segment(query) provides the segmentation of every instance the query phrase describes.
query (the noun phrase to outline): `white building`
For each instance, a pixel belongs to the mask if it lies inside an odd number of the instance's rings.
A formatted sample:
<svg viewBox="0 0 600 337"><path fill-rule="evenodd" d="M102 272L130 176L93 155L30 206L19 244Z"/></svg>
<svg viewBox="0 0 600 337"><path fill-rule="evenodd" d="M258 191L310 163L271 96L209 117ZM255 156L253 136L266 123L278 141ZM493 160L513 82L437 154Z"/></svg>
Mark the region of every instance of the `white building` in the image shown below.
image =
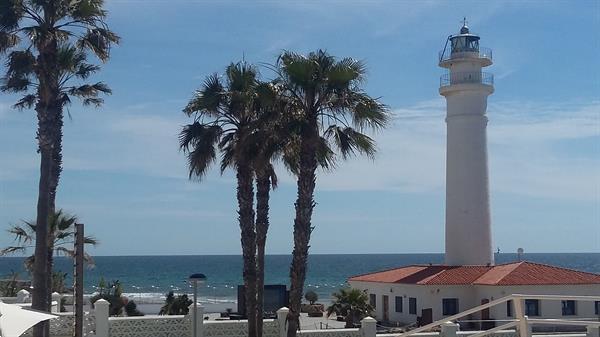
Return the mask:
<svg viewBox="0 0 600 337"><path fill-rule="evenodd" d="M487 157L486 112L488 96L494 92L493 75L481 71L492 63L492 52L479 46L480 37L471 33L465 23L458 34L449 37L445 48L440 54L439 65L449 71L441 77L439 91L447 100L446 230L445 265L407 266L395 269L351 277L348 281L352 287L367 290L376 309L374 315L381 321L408 323L419 322L425 324L511 294L545 295L600 295L600 275L588 273L529 262L518 262L494 266L491 229ZM578 318L600 317L600 302L548 301L527 300L525 304L526 314L531 317ZM493 307L471 317L476 320L500 320L513 318L512 306L507 305L503 308Z"/></svg>
<svg viewBox="0 0 600 337"><path fill-rule="evenodd" d="M516 262L507 264L492 266L467 265L463 266L431 265L422 266L416 265L351 277L348 281L352 287L368 291L375 309L374 315L378 320L403 323L418 322L429 323L511 294L545 295L600 295L600 275L529 262ZM526 300L525 313L532 318L586 318L599 317L600 302L552 301ZM472 320L497 320L514 319L512 304L494 306L489 310L472 316Z"/></svg>

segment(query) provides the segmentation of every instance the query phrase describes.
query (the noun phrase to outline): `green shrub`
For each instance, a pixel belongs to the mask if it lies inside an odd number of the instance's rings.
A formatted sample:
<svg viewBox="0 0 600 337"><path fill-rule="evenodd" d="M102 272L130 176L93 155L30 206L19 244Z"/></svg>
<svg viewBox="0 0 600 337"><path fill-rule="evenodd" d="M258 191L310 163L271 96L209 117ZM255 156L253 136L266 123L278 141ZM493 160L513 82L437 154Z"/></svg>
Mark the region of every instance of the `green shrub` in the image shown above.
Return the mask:
<svg viewBox="0 0 600 337"><path fill-rule="evenodd" d="M172 290L166 296L165 303L160 310L159 315L187 315L189 311L189 307L194 301L190 300L186 294L175 296Z"/></svg>
<svg viewBox="0 0 600 337"><path fill-rule="evenodd" d="M318 294L315 292L311 290L312 291L307 291L305 294L305 298L311 305L316 304L314 303L318 301Z"/></svg>

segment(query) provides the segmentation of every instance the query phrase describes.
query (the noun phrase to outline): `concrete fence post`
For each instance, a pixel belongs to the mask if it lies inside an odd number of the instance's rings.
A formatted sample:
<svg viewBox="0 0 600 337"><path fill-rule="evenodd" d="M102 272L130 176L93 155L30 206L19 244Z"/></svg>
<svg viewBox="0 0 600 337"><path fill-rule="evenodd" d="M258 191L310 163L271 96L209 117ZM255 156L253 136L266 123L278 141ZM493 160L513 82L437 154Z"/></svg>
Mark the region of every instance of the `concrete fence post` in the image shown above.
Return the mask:
<svg viewBox="0 0 600 337"><path fill-rule="evenodd" d="M283 307L278 310L277 311L277 321L278 325L279 337L286 337L287 335L287 328L286 324L287 320L287 316L289 312L289 310L287 307Z"/></svg>
<svg viewBox="0 0 600 337"><path fill-rule="evenodd" d="M196 314L197 315L196 328L196 337L203 337L204 333L203 334L204 326L204 308L198 302ZM194 331L194 304L191 304L188 308L189 310L188 315L190 322L190 336L193 337Z"/></svg>
<svg viewBox="0 0 600 337"><path fill-rule="evenodd" d="M600 337L600 328L599 326L595 326L589 325L591 326L587 326L587 330L586 337Z"/></svg>
<svg viewBox="0 0 600 337"><path fill-rule="evenodd" d="M374 337L376 336L377 326L376 328L377 321L373 318L371 317L367 317L361 320L361 326L360 330L361 334L362 337Z"/></svg>
<svg viewBox="0 0 600 337"><path fill-rule="evenodd" d="M95 337L109 337L109 302L103 299L98 299L94 304L95 328Z"/></svg>
<svg viewBox="0 0 600 337"><path fill-rule="evenodd" d="M52 303L51 307L51 311L52 313L56 313L60 312L61 305L61 296L59 293L55 292L53 292L51 296Z"/></svg>
<svg viewBox="0 0 600 337"><path fill-rule="evenodd" d="M23 289L19 291L18 290L16 297L16 303L25 303L29 302L30 297L30 293L27 290Z"/></svg>
<svg viewBox="0 0 600 337"><path fill-rule="evenodd" d="M442 324L441 325L441 332L440 336L443 337L456 337L459 329L459 324L449 321Z"/></svg>

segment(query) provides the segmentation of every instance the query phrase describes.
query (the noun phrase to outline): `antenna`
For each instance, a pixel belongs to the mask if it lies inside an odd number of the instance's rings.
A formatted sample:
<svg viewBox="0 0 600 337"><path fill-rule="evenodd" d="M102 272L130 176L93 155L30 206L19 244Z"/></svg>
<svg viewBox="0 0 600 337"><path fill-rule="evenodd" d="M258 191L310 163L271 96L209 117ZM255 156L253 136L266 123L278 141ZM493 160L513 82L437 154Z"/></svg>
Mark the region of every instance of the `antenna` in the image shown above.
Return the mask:
<svg viewBox="0 0 600 337"><path fill-rule="evenodd" d="M524 249L522 248L518 248L517 253L517 258L519 262L522 261L522 256L524 253Z"/></svg>
<svg viewBox="0 0 600 337"><path fill-rule="evenodd" d="M462 21L463 25L463 26L467 26L468 20L467 22L466 16L465 16Z"/></svg>

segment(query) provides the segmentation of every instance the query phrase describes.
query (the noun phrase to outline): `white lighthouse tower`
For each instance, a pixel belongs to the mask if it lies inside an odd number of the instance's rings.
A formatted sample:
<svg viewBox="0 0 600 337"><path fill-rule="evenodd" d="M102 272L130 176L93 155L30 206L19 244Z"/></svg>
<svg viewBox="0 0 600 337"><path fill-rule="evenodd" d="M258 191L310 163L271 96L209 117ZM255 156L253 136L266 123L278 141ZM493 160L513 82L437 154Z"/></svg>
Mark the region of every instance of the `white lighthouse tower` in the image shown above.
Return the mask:
<svg viewBox="0 0 600 337"><path fill-rule="evenodd" d="M487 98L494 91L492 74L482 72L482 68L492 65L491 51L479 46L480 37L470 32L465 20L459 34L450 36L444 50L440 53L439 66L448 69L447 73L441 76L439 93L447 99L447 136L446 193L445 264L450 265L494 265L494 258L492 244L489 193L486 128L488 120L486 116Z"/></svg>

